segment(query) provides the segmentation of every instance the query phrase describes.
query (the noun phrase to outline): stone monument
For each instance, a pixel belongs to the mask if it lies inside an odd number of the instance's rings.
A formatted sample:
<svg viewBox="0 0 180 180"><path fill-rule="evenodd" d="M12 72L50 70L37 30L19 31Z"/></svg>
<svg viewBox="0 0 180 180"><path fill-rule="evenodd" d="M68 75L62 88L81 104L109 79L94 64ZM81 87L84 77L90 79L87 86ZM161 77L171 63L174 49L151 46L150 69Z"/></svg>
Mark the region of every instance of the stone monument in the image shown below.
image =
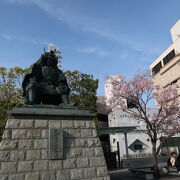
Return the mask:
<svg viewBox="0 0 180 180"><path fill-rule="evenodd" d="M97 135L93 118L96 116L86 110L79 110L72 107L69 109L69 88L62 72L56 69L57 66L52 68L46 67L40 65L39 61L32 65L24 80L24 92L26 105L24 107L16 108L8 112L8 118L0 146L0 179L3 180L83 180L110 180L100 141ZM51 81L52 76L48 74L51 72L53 76L58 76L55 82ZM38 72L34 74L35 67L39 67ZM48 56L54 56L54 52L49 52ZM63 108L56 105L63 104ZM47 73L48 77L43 76ZM56 72L52 72L54 68ZM40 77L38 73L42 73ZM39 80L41 76L42 81ZM42 98L47 98L46 100ZM52 98L51 100L47 99Z"/></svg>

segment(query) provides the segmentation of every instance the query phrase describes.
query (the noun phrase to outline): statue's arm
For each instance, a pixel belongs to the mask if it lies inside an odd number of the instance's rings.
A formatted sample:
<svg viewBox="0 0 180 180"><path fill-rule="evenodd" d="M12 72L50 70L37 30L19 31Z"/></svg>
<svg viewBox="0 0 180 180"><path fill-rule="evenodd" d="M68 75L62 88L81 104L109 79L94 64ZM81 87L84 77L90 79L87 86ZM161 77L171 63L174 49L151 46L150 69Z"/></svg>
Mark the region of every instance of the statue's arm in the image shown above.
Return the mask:
<svg viewBox="0 0 180 180"><path fill-rule="evenodd" d="M57 88L56 88L59 93L62 94L69 94L70 90L69 86L68 85L67 80L64 74L61 70L59 70L60 76L59 75L59 80L57 86Z"/></svg>
<svg viewBox="0 0 180 180"><path fill-rule="evenodd" d="M36 63L32 64L28 70L29 71L25 74L22 84L23 90L23 94L25 97L26 87L32 80L35 81L39 81L41 77L41 70L40 63L37 63L38 61Z"/></svg>

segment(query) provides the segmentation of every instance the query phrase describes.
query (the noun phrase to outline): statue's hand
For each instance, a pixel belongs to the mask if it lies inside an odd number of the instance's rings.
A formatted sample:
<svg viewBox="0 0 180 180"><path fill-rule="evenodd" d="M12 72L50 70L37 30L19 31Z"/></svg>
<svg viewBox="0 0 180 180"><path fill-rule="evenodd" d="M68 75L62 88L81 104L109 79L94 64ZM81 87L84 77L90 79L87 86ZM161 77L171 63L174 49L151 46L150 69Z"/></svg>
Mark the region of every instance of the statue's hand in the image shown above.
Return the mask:
<svg viewBox="0 0 180 180"><path fill-rule="evenodd" d="M31 87L35 87L35 88L39 86L37 82L34 77L32 78L30 78L30 80L28 84L27 83L27 87L30 86Z"/></svg>
<svg viewBox="0 0 180 180"><path fill-rule="evenodd" d="M56 87L57 92L60 94L66 94L68 90L68 89L67 85L60 84L58 87Z"/></svg>

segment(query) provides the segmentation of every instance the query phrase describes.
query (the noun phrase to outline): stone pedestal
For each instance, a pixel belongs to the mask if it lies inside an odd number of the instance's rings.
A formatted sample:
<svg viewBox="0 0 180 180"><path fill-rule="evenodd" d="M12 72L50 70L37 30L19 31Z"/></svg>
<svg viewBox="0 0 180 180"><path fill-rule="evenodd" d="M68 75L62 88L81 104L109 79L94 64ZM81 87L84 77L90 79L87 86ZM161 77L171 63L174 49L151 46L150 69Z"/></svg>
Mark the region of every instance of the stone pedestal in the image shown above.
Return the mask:
<svg viewBox="0 0 180 180"><path fill-rule="evenodd" d="M80 179L89 180L110 180L108 173L99 138L97 136L95 128L95 124L93 120L94 116L87 111L83 110L50 109L44 108L16 108L9 112L9 116L0 146L0 180L82 180ZM63 133L63 146L62 159L50 159L51 144L50 139L50 129L62 129Z"/></svg>

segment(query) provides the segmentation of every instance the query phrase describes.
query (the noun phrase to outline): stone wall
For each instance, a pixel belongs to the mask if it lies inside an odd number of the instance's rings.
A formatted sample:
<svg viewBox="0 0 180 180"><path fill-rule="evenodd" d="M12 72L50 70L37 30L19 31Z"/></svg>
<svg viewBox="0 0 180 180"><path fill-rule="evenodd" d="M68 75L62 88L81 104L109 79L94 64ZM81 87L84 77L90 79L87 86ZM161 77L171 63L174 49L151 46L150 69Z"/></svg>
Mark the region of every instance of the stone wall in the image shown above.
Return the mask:
<svg viewBox="0 0 180 180"><path fill-rule="evenodd" d="M108 173L100 142L95 129L95 125L91 118L95 117L87 111L73 110L45 109L36 108L17 108L10 112L9 111L9 116L0 146L0 180L79 180L83 179L90 180L110 180ZM63 151L63 160L49 160L48 151L48 146L49 128L59 128L63 129Z"/></svg>

